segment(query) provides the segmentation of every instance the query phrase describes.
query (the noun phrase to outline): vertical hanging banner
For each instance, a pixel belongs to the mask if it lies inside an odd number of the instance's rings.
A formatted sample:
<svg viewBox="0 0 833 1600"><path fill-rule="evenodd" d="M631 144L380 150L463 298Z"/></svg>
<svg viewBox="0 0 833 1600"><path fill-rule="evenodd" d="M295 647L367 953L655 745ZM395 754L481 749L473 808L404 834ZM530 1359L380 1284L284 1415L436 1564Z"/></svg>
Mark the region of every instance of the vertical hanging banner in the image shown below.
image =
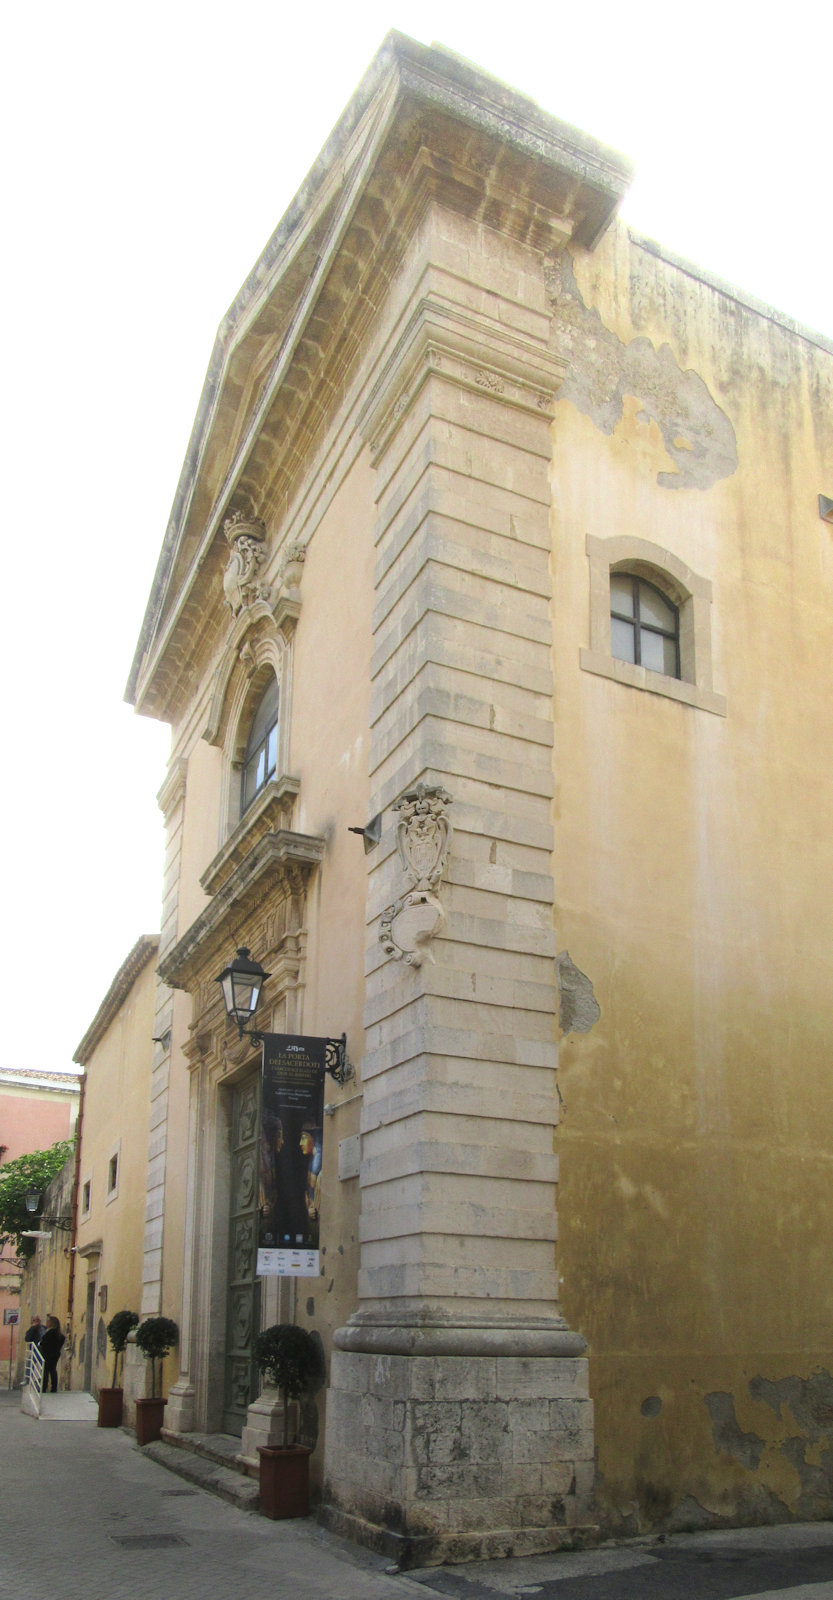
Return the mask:
<svg viewBox="0 0 833 1600"><path fill-rule="evenodd" d="M263 1040L260 1170L260 1199L257 1276L318 1277L325 1070L328 1042L326 1038L269 1034Z"/></svg>

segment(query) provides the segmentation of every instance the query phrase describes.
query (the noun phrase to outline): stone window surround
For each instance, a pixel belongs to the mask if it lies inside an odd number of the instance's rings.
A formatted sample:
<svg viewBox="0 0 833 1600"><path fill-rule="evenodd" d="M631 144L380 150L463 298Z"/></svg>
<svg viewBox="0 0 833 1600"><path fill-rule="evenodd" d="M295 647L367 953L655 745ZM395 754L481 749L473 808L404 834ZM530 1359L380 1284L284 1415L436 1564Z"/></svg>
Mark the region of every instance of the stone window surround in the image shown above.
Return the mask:
<svg viewBox="0 0 833 1600"><path fill-rule="evenodd" d="M711 603L712 582L695 573L670 552L642 538L621 534L604 539L589 534L586 539L590 578L590 648L580 650L581 669L725 717L726 699L712 689ZM632 573L655 585L679 609L680 679L674 678L613 657L610 642L610 573L618 570Z"/></svg>
<svg viewBox="0 0 833 1600"><path fill-rule="evenodd" d="M83 1179L81 1185L81 1194L80 1217L82 1221L89 1217L92 1207L92 1174L90 1170Z"/></svg>
<svg viewBox="0 0 833 1600"><path fill-rule="evenodd" d="M273 791L273 784L289 787L289 734L292 692L292 639L300 612L300 600L282 595L275 615L265 603L256 604L236 620L216 672L208 720L202 738L223 751L218 844L221 850L253 810L258 798L244 811L242 807L242 775L249 732L256 707L271 676L277 681L279 698L276 772L266 789Z"/></svg>

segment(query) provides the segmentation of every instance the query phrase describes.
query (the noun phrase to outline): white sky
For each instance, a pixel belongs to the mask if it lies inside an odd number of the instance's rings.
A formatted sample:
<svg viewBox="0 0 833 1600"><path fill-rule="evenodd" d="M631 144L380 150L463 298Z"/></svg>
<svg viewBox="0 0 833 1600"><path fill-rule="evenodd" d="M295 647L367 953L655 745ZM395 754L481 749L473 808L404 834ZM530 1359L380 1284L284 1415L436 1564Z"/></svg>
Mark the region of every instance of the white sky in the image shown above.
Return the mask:
<svg viewBox="0 0 833 1600"><path fill-rule="evenodd" d="M2 26L5 243L0 258L5 314L3 416L6 577L2 636L4 908L0 952L6 977L2 1061L17 1066L65 1067L134 939L159 927L162 831L155 795L165 773L167 731L123 706L122 694L217 326L390 26L457 51L638 163L638 177L621 213L634 227L811 326L833 337L833 200L830 187L829 92L833 8L822 0L775 5L656 3L521 7L460 0L297 6L253 0L146 0L142 7L48 1L6 9Z"/></svg>

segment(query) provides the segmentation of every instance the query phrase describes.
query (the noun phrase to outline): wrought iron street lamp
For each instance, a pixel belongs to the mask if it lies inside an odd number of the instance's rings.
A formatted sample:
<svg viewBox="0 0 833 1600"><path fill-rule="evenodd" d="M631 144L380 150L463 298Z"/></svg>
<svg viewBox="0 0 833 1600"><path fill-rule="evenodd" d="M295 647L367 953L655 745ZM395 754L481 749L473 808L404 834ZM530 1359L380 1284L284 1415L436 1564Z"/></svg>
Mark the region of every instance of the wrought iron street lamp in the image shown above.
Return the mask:
<svg viewBox="0 0 833 1600"><path fill-rule="evenodd" d="M246 1028L245 1024L251 1020L257 1008L263 983L271 975L252 957L248 947L239 947L235 958L215 980L220 983L227 1014L235 1021L240 1039L246 1036L262 1044L280 1037L260 1030ZM341 1086L355 1074L346 1056L346 1034L338 1038L326 1039L326 1061L323 1069Z"/></svg>
<svg viewBox="0 0 833 1600"><path fill-rule="evenodd" d="M42 1196L40 1190L33 1184L26 1192L25 1197L26 1210L30 1215L37 1216L41 1203ZM38 1220L51 1227L56 1227L61 1230L72 1231L72 1217L52 1217L40 1216ZM28 1236L24 1232L23 1237Z"/></svg>
<svg viewBox="0 0 833 1600"><path fill-rule="evenodd" d="M224 970L217 979L221 986L227 1014L236 1022L240 1038L244 1036L245 1026L252 1018L257 1008L263 983L270 976L257 961L253 960L248 947L239 947L235 958Z"/></svg>

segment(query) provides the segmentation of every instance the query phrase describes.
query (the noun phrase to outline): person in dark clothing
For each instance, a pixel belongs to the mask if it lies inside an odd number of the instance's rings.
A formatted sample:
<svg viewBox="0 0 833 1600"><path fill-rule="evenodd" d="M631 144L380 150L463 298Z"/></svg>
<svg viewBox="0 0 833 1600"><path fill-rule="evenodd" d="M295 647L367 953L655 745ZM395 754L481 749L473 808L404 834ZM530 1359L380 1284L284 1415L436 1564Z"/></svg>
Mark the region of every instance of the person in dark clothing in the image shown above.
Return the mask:
<svg viewBox="0 0 833 1600"><path fill-rule="evenodd" d="M46 1329L40 1341L39 1348L44 1361L43 1392L48 1392L51 1386L52 1392L57 1392L58 1385L57 1376L57 1364L66 1338L60 1328L59 1320L53 1315L48 1315L46 1321Z"/></svg>
<svg viewBox="0 0 833 1600"><path fill-rule="evenodd" d="M34 1314L32 1318L31 1323L24 1336L24 1343L39 1343L44 1331L44 1327L38 1314Z"/></svg>

